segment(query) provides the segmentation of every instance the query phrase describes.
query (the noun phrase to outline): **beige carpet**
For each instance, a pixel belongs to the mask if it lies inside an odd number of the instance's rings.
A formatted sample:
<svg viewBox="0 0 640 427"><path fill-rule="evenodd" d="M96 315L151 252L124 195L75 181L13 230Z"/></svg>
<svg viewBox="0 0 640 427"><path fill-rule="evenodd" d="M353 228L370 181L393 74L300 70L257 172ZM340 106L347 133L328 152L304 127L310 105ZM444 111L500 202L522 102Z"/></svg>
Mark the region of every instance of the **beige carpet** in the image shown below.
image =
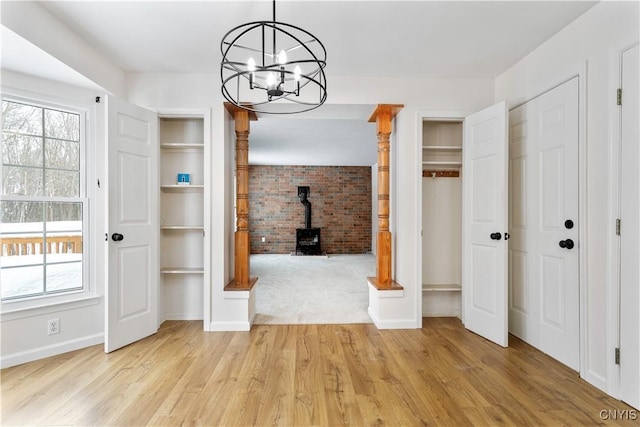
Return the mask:
<svg viewBox="0 0 640 427"><path fill-rule="evenodd" d="M281 255L251 255L251 275L259 277L256 287L256 313L255 324L324 324L347 323L372 323L367 313L368 303L368 289L366 277L375 275L375 258L371 255L330 255L326 257L316 257Z"/></svg>

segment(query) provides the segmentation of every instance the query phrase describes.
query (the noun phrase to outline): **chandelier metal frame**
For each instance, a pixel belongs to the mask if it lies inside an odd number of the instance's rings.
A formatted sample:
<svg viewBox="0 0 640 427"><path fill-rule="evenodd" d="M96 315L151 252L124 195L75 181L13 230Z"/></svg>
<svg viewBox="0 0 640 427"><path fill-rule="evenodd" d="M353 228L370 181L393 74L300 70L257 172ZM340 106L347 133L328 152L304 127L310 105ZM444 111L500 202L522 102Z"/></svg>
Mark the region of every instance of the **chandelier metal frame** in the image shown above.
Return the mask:
<svg viewBox="0 0 640 427"><path fill-rule="evenodd" d="M277 114L293 114L312 110L322 105L327 99L326 78L324 71L326 64L326 50L321 42L309 32L297 26L276 21L275 0L273 0L273 20L249 22L235 27L227 32L221 42L221 90L225 99L239 108L258 113ZM262 101L240 100L242 84L251 91L257 89L266 92L266 96ZM247 42L254 42L260 40L259 46L244 45ZM307 94L315 87L318 92L318 96ZM258 62L254 61L250 54L258 54ZM300 95L304 89L305 95L301 100ZM288 59L289 54L294 56L293 60ZM244 62L237 58L244 58Z"/></svg>

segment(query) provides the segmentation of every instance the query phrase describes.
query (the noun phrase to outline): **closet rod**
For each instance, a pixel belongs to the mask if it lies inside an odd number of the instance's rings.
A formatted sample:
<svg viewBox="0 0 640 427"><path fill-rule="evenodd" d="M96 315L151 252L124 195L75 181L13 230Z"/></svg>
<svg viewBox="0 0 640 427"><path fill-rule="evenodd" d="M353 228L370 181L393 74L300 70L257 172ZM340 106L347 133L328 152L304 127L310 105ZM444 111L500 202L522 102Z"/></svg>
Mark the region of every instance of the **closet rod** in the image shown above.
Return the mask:
<svg viewBox="0 0 640 427"><path fill-rule="evenodd" d="M445 177L443 178L459 177L460 175L459 171L457 170L423 170L422 175L423 177L428 178L440 178Z"/></svg>

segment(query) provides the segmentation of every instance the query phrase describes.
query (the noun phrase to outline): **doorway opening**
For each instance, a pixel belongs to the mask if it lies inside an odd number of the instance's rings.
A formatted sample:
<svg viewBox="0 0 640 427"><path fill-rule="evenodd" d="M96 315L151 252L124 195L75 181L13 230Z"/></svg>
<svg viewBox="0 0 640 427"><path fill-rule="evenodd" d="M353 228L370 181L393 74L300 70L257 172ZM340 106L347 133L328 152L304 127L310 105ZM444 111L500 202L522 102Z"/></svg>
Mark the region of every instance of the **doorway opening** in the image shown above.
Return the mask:
<svg viewBox="0 0 640 427"><path fill-rule="evenodd" d="M375 258L372 254L372 230L373 226L372 201L372 168L376 161L375 127L366 120L375 107L366 105L328 105L316 112L297 117L262 116L252 124L249 154L249 181L251 274L261 277L256 286L256 324L309 323L369 323L368 308L368 290L365 278L375 273ZM321 246L320 254L297 250L301 239ZM300 189L305 189L305 201L301 200ZM313 236L307 235L309 230L317 231Z"/></svg>

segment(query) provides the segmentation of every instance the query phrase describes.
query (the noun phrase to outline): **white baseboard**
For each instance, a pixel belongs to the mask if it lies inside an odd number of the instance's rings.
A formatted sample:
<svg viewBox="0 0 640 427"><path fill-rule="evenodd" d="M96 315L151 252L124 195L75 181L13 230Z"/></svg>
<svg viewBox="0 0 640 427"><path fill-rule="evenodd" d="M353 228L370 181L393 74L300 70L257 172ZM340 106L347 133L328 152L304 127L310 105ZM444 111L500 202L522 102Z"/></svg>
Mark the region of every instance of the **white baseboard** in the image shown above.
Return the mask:
<svg viewBox="0 0 640 427"><path fill-rule="evenodd" d="M215 332L234 331L250 331L251 327L251 323L247 321L229 322L214 322L216 321L210 323L209 331Z"/></svg>
<svg viewBox="0 0 640 427"><path fill-rule="evenodd" d="M95 345L104 344L104 334L101 333L41 347L28 351L2 356L0 359L0 368L6 368L61 354Z"/></svg>
<svg viewBox="0 0 640 427"><path fill-rule="evenodd" d="M455 317L459 319L461 319L461 314L458 310L458 312L433 311L435 312L428 311L430 312L424 312L423 310L423 317L448 317L446 318L452 317L450 318Z"/></svg>
<svg viewBox="0 0 640 427"><path fill-rule="evenodd" d="M378 329L417 329L416 322L414 319L398 319L382 320L375 316L373 312L369 306L368 313L374 323Z"/></svg>
<svg viewBox="0 0 640 427"><path fill-rule="evenodd" d="M164 313L164 317L163 315L164 320L203 320L203 316L202 313Z"/></svg>

